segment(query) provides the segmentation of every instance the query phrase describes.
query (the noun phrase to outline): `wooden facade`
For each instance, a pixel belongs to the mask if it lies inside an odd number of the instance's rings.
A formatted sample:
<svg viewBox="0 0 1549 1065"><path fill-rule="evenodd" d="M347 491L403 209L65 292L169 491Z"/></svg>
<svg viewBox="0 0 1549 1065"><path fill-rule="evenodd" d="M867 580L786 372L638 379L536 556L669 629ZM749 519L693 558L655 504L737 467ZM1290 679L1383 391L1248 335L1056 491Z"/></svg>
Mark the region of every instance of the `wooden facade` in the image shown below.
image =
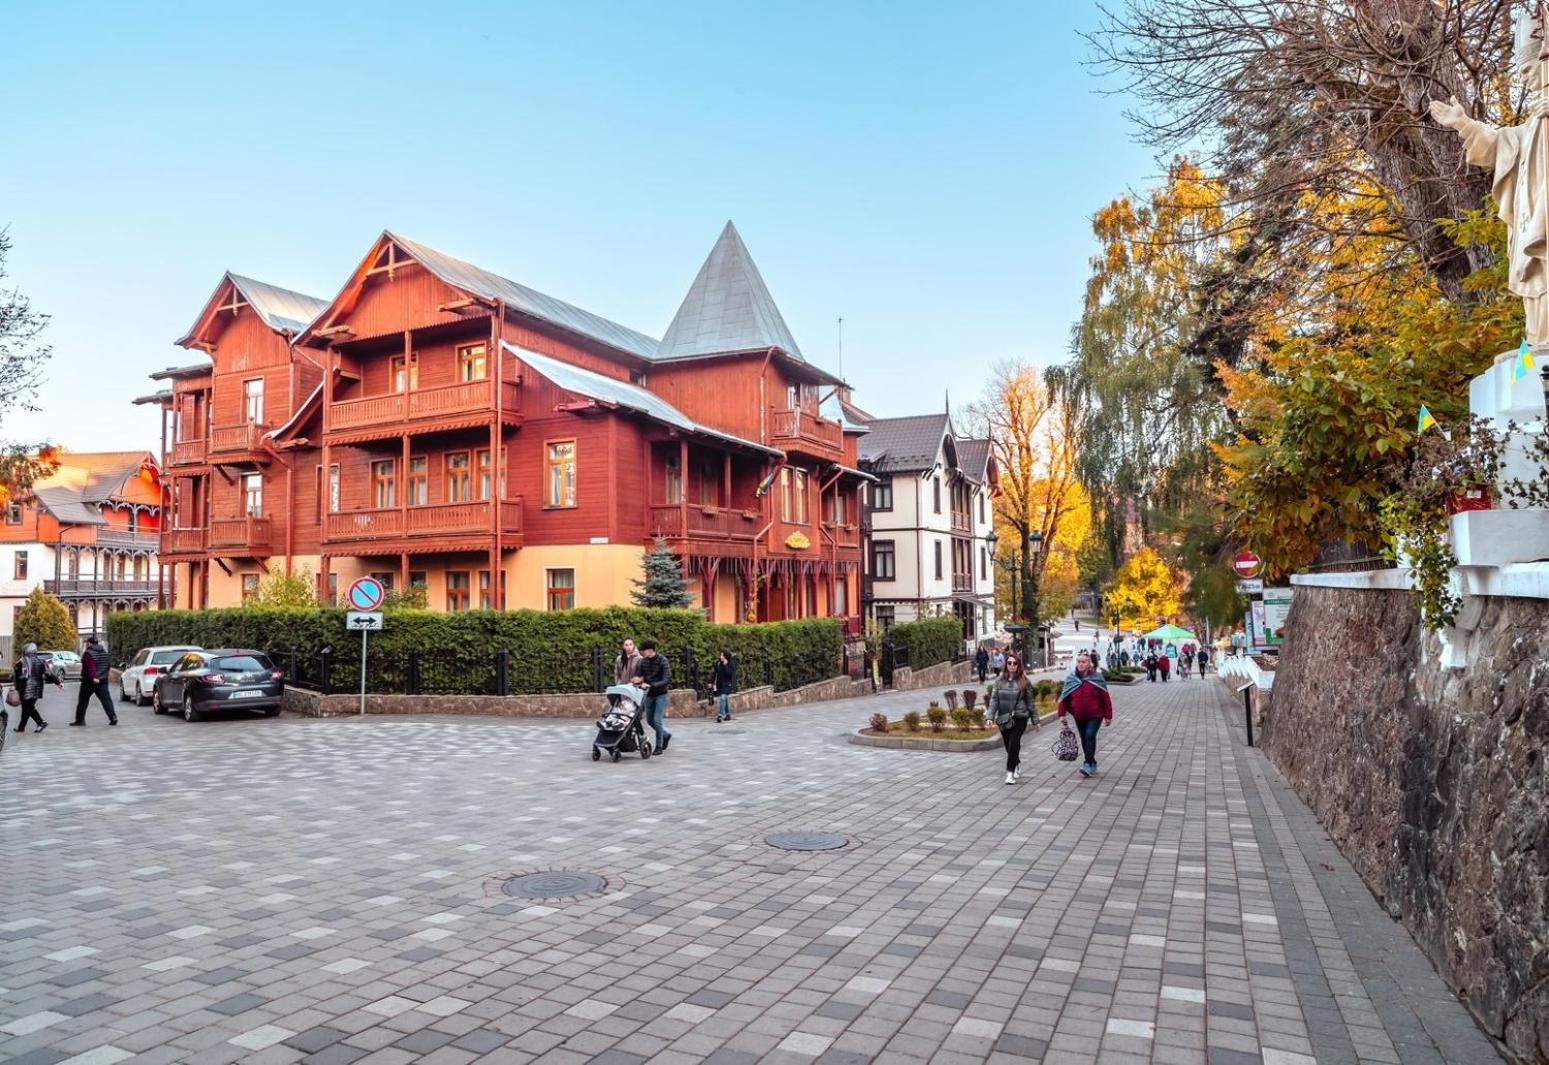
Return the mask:
<svg viewBox="0 0 1549 1065"><path fill-rule="evenodd" d="M699 604L717 621L839 615L859 625L859 483L855 436L819 410L838 381L778 346L665 362L655 359L655 341L387 232L375 241L340 292L298 328L286 328L255 285L227 275L183 344L208 354L210 363L163 372L169 521L163 535L163 557L180 565L180 605L231 605L270 568L308 566L326 598L356 576L371 572L397 587L423 583L432 608L602 606L626 603L643 551L660 536L680 555Z"/></svg>

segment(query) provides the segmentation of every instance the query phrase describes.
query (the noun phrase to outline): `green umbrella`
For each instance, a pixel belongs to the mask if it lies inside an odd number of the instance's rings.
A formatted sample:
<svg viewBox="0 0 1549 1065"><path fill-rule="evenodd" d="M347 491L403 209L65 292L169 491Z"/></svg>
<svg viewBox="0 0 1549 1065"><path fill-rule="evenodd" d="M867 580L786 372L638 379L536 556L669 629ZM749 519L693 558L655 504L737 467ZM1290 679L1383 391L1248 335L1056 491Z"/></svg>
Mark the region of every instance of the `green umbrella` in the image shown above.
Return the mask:
<svg viewBox="0 0 1549 1065"><path fill-rule="evenodd" d="M1166 624L1146 634L1142 637L1147 640L1197 640L1195 634L1174 624Z"/></svg>

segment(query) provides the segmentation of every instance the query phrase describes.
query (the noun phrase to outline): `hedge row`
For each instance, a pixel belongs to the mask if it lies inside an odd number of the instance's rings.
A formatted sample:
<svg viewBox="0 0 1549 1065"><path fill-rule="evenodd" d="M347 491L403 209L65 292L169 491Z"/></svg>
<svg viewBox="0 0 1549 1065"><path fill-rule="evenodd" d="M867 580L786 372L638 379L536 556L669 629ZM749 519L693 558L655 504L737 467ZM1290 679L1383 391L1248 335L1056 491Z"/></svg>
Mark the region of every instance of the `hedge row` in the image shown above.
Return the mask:
<svg viewBox="0 0 1549 1065"><path fill-rule="evenodd" d="M367 679L370 690L404 691L410 650L419 652L419 690L429 693L474 694L493 691L496 652L510 650L509 687L513 693L587 692L593 689L592 649L604 648L611 683L611 663L623 638L652 639L669 655L675 683L707 690L716 653L724 647L737 659L740 688L771 684L780 691L835 676L841 671L842 623L832 618L743 625L712 624L691 610L612 608L563 611L470 611L451 614L417 610L389 611L383 631L371 635ZM333 651L331 683L336 690L351 690L359 685L359 636L346 630L343 609L234 609L116 613L108 619L107 640L114 663L123 666L144 646L185 644L258 649L281 656L294 678L314 678L321 651ZM687 662L693 663L693 676L684 676Z"/></svg>
<svg viewBox="0 0 1549 1065"><path fill-rule="evenodd" d="M963 624L955 615L893 625L888 631L888 637L896 647L908 648L910 667L919 668L954 660L963 651Z"/></svg>

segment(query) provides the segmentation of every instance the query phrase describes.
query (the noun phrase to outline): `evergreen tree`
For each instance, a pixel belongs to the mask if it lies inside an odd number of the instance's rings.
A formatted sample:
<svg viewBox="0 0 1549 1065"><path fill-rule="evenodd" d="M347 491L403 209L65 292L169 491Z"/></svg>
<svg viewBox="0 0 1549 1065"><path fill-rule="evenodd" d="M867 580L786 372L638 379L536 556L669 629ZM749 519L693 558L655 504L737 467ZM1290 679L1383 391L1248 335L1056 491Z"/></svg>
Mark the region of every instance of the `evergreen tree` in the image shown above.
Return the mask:
<svg viewBox="0 0 1549 1065"><path fill-rule="evenodd" d="M47 594L40 585L34 589L18 613L15 624L14 645L18 650L30 642L36 643L40 650L76 650L78 635L67 608L57 597Z"/></svg>
<svg viewBox="0 0 1549 1065"><path fill-rule="evenodd" d="M687 608L693 600L682 574L680 562L663 538L656 538L653 549L643 556L643 580L634 581L635 589L630 595L637 606L663 608Z"/></svg>

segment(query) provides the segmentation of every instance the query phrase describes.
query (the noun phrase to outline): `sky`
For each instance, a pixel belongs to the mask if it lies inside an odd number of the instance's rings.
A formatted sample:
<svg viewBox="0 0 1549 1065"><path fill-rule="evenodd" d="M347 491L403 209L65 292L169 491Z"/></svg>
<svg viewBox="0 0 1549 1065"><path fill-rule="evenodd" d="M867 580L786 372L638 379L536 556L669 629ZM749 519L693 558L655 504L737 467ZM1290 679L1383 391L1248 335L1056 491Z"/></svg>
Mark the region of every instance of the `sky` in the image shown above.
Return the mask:
<svg viewBox="0 0 1549 1065"><path fill-rule="evenodd" d="M1158 168L1121 116L1127 102L1090 71L1080 32L1096 26L1096 3L726 2L435 4L74 4L11 0L0 4L0 97L9 104L0 153L0 221L14 240L6 280L52 316L45 338L54 348L37 415L13 410L0 396L0 436L85 450L159 448L159 414L130 400L156 390L149 372L198 360L175 346L227 270L330 299L381 230L393 230L621 323L660 337L726 220L734 220L805 355L853 383L857 402L882 417L934 411L975 397L998 361L1063 362L1094 246L1089 217L1112 197L1152 183Z"/></svg>

